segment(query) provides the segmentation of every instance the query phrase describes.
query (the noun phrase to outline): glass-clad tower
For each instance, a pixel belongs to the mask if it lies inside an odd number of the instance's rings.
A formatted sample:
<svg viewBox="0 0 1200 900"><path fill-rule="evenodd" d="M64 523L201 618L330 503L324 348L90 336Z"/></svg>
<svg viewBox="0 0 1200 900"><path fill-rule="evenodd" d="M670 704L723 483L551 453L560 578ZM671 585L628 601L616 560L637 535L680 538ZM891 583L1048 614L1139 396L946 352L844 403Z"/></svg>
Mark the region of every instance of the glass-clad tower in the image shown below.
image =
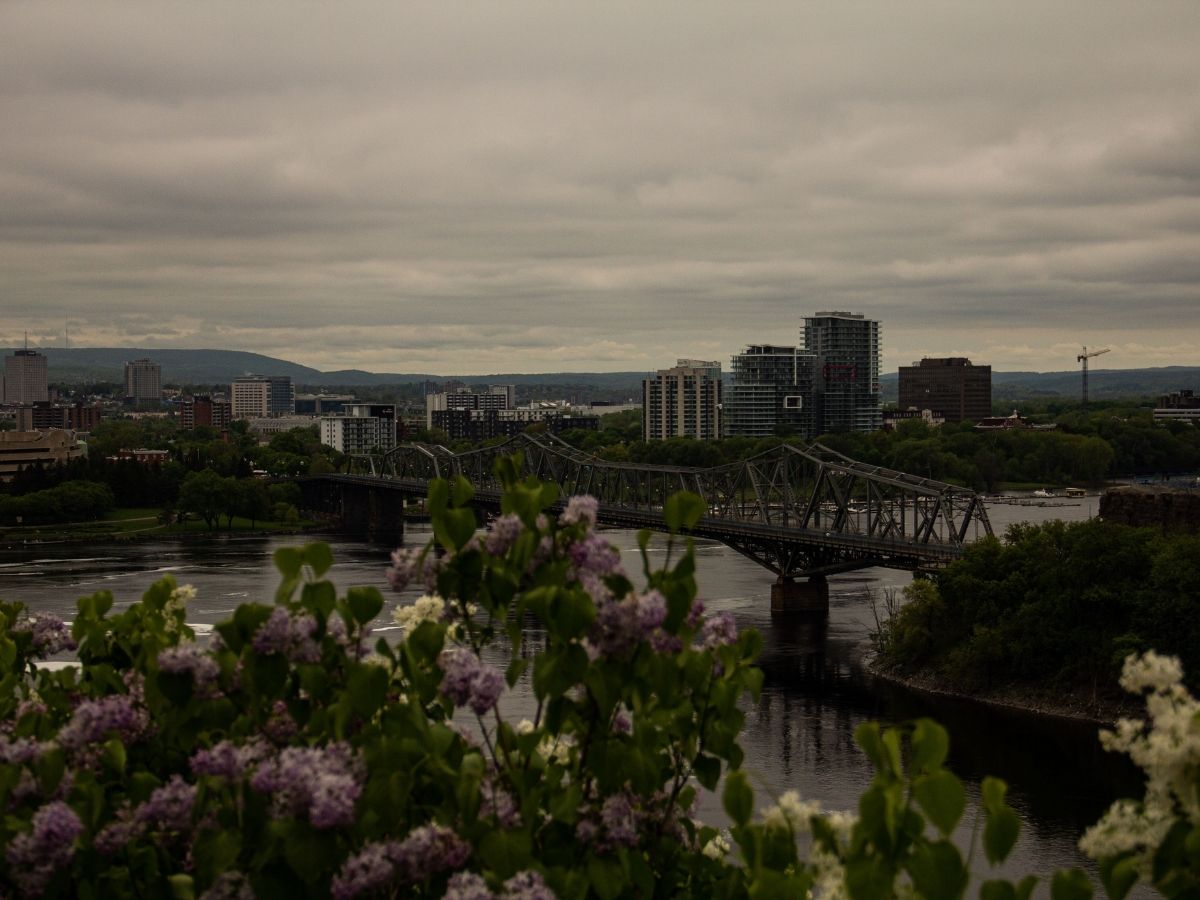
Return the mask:
<svg viewBox="0 0 1200 900"><path fill-rule="evenodd" d="M732 380L726 395L724 415L725 435L731 436L765 437L779 435L795 435L810 439L817 433L812 400L815 357L806 351L790 346L766 345L750 345L732 358Z"/></svg>
<svg viewBox="0 0 1200 900"><path fill-rule="evenodd" d="M817 372L814 381L814 398L820 433L843 431L870 431L882 427L880 376L881 362L881 329L878 321L867 319L864 315L845 312L820 312L804 319L803 336L805 349L816 357Z"/></svg>

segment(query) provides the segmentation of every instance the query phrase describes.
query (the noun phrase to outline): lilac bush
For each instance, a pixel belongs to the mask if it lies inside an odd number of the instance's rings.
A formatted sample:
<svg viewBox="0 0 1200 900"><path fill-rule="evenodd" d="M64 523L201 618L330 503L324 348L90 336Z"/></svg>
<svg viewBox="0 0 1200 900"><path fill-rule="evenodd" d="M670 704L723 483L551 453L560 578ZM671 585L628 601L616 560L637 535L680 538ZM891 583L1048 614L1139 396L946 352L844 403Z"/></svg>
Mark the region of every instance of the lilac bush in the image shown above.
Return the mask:
<svg viewBox="0 0 1200 900"><path fill-rule="evenodd" d="M201 645L183 621L191 591L166 578L118 614L107 592L80 599L71 629L0 602L0 658L11 675L0 682L0 897L340 898L412 896L510 900L598 897L819 897L956 896L966 884L964 861L947 837L962 813L962 786L944 769L945 733L923 721L901 733L864 726L858 738L879 772L858 816L825 812L789 794L760 815L741 763L742 698L758 693L762 676L752 665L760 639L697 601L692 543L671 537L666 569L652 570L642 549L646 583L634 586L618 554L596 530L598 504L585 496L560 503L552 486L516 479L516 461L507 458L496 469L506 487L501 514L481 536L466 483L433 482L429 500L435 541L393 553L388 579L397 590L420 584L426 593L396 608L390 640L371 633L385 599L372 588L351 588L342 597L324 577L333 561L326 545L312 544L276 552L282 582L272 604L245 603ZM1001 863L1016 834L999 782L984 784L986 859ZM731 826L724 833L694 817L699 792L719 790ZM700 499L678 494L663 511L674 533L691 527L704 510ZM505 708L511 688L523 678L537 705L532 718L514 722ZM46 654L74 648L79 665L51 672L37 664ZM987 898L1027 897L1025 888L992 878ZM1081 896L1078 878L1056 878L1056 897ZM541 645L527 656L522 630L532 621Z"/></svg>

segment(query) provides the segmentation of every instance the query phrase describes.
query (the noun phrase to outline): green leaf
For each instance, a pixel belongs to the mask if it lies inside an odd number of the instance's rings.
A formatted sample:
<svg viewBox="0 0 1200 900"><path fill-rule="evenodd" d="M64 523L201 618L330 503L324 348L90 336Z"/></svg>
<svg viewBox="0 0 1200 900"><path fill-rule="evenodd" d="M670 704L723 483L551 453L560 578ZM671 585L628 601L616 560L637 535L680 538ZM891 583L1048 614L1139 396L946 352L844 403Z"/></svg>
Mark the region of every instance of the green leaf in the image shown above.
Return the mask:
<svg viewBox="0 0 1200 900"><path fill-rule="evenodd" d="M699 495L685 491L681 491L672 495L665 501L663 514L665 522L672 533L676 533L685 528L689 529L693 527L705 511L705 502Z"/></svg>
<svg viewBox="0 0 1200 900"><path fill-rule="evenodd" d="M1051 883L1051 900L1089 900L1093 896L1094 890L1085 873L1079 868L1057 870L1054 874Z"/></svg>
<svg viewBox="0 0 1200 900"><path fill-rule="evenodd" d="M948 836L958 823L965 809L966 797L965 791L960 781L952 774L944 769L914 780L913 788L914 798L943 836Z"/></svg>
<svg viewBox="0 0 1200 900"><path fill-rule="evenodd" d="M320 542L314 542L303 546L303 561L309 565L315 576L319 578L330 569L333 563L333 554L328 544Z"/></svg>
<svg viewBox="0 0 1200 900"><path fill-rule="evenodd" d="M988 880L983 883L980 889L980 900L1017 900L1017 893L1013 884L1005 880Z"/></svg>
<svg viewBox="0 0 1200 900"><path fill-rule="evenodd" d="M948 840L918 846L910 857L906 867L912 878L917 895L928 900L955 900L962 896L968 881L968 874L958 850Z"/></svg>
<svg viewBox="0 0 1200 900"><path fill-rule="evenodd" d="M177 900L194 900L195 894L192 876L182 873L169 876L168 880L170 885L173 897Z"/></svg>
<svg viewBox="0 0 1200 900"><path fill-rule="evenodd" d="M1020 880L1016 887L1017 900L1028 900L1037 884L1039 880L1037 876L1031 875L1027 875Z"/></svg>
<svg viewBox="0 0 1200 900"><path fill-rule="evenodd" d="M588 879L593 889L603 900L614 900L622 894L626 879L622 867L614 860L594 856L590 856L587 862Z"/></svg>
<svg viewBox="0 0 1200 900"><path fill-rule="evenodd" d="M346 600L354 619L360 624L367 624L375 618L383 607L384 601L382 594L375 587L353 587L347 590Z"/></svg>
<svg viewBox="0 0 1200 900"><path fill-rule="evenodd" d="M286 546L277 549L273 556L276 567L285 580L293 580L299 577L304 560L304 552L301 548Z"/></svg>
<svg viewBox="0 0 1200 900"><path fill-rule="evenodd" d="M1020 822L1015 812L1003 801L1008 787L1003 781L988 776L982 783L982 795L986 818L983 836L983 846L989 862L993 865L999 864L1005 860L1015 844L1020 830Z"/></svg>
<svg viewBox="0 0 1200 900"><path fill-rule="evenodd" d="M361 717L370 718L384 704L387 695L388 681L388 673L383 667L364 663L355 666L347 681L347 688L353 708Z"/></svg>
<svg viewBox="0 0 1200 900"><path fill-rule="evenodd" d="M496 830L488 832L479 847L479 855L487 867L492 869L502 879L506 879L527 867L531 852L529 837L524 832Z"/></svg>
<svg viewBox="0 0 1200 900"><path fill-rule="evenodd" d="M1138 879L1138 873L1132 859L1126 856L1102 859L1099 866L1102 883L1110 900L1122 900L1126 896Z"/></svg>
<svg viewBox="0 0 1200 900"><path fill-rule="evenodd" d="M853 860L847 864L845 878L847 891L852 900L890 900L893 896L893 886L896 873L883 860L873 856L861 859Z"/></svg>
<svg viewBox="0 0 1200 900"><path fill-rule="evenodd" d="M700 784L708 790L715 790L720 778L721 767L720 760L706 754L700 754L694 762L694 773Z"/></svg>
<svg viewBox="0 0 1200 900"><path fill-rule="evenodd" d="M744 826L749 822L753 809L754 795L744 771L736 770L728 773L722 797L722 801L725 811L737 825Z"/></svg>
<svg viewBox="0 0 1200 900"><path fill-rule="evenodd" d="M917 720L912 737L912 749L911 770L917 774L931 773L942 766L948 753L949 740L947 731L935 721L927 718Z"/></svg>
<svg viewBox="0 0 1200 900"><path fill-rule="evenodd" d="M105 743L104 748L104 759L115 772L120 773L124 772L127 760L126 750L122 742L117 738L112 738Z"/></svg>

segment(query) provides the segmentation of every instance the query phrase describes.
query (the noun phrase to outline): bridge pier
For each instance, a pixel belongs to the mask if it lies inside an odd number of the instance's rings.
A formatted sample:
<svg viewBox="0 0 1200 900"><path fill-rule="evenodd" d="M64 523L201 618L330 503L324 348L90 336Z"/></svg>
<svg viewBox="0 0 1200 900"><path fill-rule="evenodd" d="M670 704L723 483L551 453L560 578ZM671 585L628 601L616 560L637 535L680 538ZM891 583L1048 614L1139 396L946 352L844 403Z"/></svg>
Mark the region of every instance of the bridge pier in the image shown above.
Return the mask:
<svg viewBox="0 0 1200 900"><path fill-rule="evenodd" d="M806 581L797 581L790 577L782 576L772 585L771 596L771 610L773 614L802 614L812 616L827 616L829 609L829 591L827 579L823 575L810 576Z"/></svg>
<svg viewBox="0 0 1200 900"><path fill-rule="evenodd" d="M341 489L341 522L343 530L353 535L363 537L370 541L396 546L403 542L404 530L403 497L393 491L358 485L342 484Z"/></svg>

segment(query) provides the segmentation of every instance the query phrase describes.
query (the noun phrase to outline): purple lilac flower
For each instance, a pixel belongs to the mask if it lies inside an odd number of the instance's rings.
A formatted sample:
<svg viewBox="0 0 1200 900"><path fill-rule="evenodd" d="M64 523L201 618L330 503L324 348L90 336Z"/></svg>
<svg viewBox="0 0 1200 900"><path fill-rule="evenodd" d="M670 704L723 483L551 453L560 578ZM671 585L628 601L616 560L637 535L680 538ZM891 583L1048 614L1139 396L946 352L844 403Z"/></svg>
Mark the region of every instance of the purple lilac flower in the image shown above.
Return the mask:
<svg viewBox="0 0 1200 900"><path fill-rule="evenodd" d="M75 650L77 645L70 635L69 628L60 618L47 614L37 614L16 624L12 631L32 634L31 647L35 656L39 658L45 658L56 653Z"/></svg>
<svg viewBox="0 0 1200 900"><path fill-rule="evenodd" d="M738 635L736 623L731 613L727 612L721 612L707 619L704 623L700 638L704 647L711 648L737 643Z"/></svg>
<svg viewBox="0 0 1200 900"><path fill-rule="evenodd" d="M235 870L222 873L204 893L200 895L199 900L255 900L255 895L249 880L244 873Z"/></svg>
<svg viewBox="0 0 1200 900"><path fill-rule="evenodd" d="M136 807L126 806L119 811L116 817L97 834L93 844L99 852L109 855L120 851L148 831L178 835L190 832L197 787L186 782L178 775L174 775L167 784L154 790L146 801Z"/></svg>
<svg viewBox="0 0 1200 900"><path fill-rule="evenodd" d="M320 661L320 649L314 638L317 626L314 616L299 614L293 616L286 607L276 606L266 621L255 632L251 643L255 652L265 654L283 654L293 663L316 663Z"/></svg>
<svg viewBox="0 0 1200 900"><path fill-rule="evenodd" d="M470 847L449 829L437 824L428 824L415 829L402 841L391 841L368 844L357 854L347 859L331 883L331 893L335 900L345 900L378 891L390 885L418 883L440 872L461 868L470 856Z"/></svg>
<svg viewBox="0 0 1200 900"><path fill-rule="evenodd" d="M22 765L38 758L41 753L41 744L36 740L29 738L19 738L11 741L7 736L0 735L0 763L12 765Z"/></svg>
<svg viewBox="0 0 1200 900"><path fill-rule="evenodd" d="M545 883L540 874L532 870L526 870L516 874L511 878L504 882L501 900L556 900L556 896Z"/></svg>
<svg viewBox="0 0 1200 900"><path fill-rule="evenodd" d="M628 735L632 733L632 724L628 715L623 711L619 711L613 716L612 729L616 734Z"/></svg>
<svg viewBox="0 0 1200 900"><path fill-rule="evenodd" d="M489 779L482 785L479 812L479 818L495 818L500 826L505 829L511 829L519 827L521 823L520 813L512 796L506 789L496 783L494 779Z"/></svg>
<svg viewBox="0 0 1200 900"><path fill-rule="evenodd" d="M600 817L606 837L611 844L628 847L636 847L638 839L637 817L628 797L621 794L617 794L606 798L601 808Z"/></svg>
<svg viewBox="0 0 1200 900"><path fill-rule="evenodd" d="M99 749L109 735L114 734L127 745L143 738L150 730L149 715L133 694L115 694L98 699L81 701L75 709L69 722L60 730L57 741L71 755L85 762L90 762L98 759Z"/></svg>
<svg viewBox="0 0 1200 900"><path fill-rule="evenodd" d="M347 826L354 823L354 806L362 791L363 765L348 743L336 743L322 747L287 747L274 758L261 762L249 782L256 791L273 795L276 816L305 816L317 829Z"/></svg>
<svg viewBox="0 0 1200 900"><path fill-rule="evenodd" d="M658 592L653 590L643 595L630 594L621 601L610 599L598 604L596 617L589 635L589 640L602 657L620 657L628 655L641 641L649 639L665 620L667 612L665 598Z"/></svg>
<svg viewBox="0 0 1200 900"><path fill-rule="evenodd" d="M456 873L450 878L442 900L495 900L495 895L491 892L483 878L474 872L461 871Z"/></svg>
<svg viewBox="0 0 1200 900"><path fill-rule="evenodd" d="M291 740L299 732L299 727L291 715L285 702L281 700L276 700L273 705L271 714L263 727L263 733L272 741L277 744L284 744Z"/></svg>
<svg viewBox="0 0 1200 900"><path fill-rule="evenodd" d="M444 674L439 690L446 697L459 706L468 704L479 715L483 715L494 707L505 687L504 678L498 670L483 663L474 652L463 649L442 651L437 661Z"/></svg>
<svg viewBox="0 0 1200 900"><path fill-rule="evenodd" d="M214 697L219 695L218 681L220 673L219 665L206 650L194 643L187 643L166 649L159 654L158 661L159 669L164 672L179 674L190 673L196 690L202 697Z"/></svg>
<svg viewBox="0 0 1200 900"><path fill-rule="evenodd" d="M209 748L199 750L191 757L190 766L194 775L206 775L223 777L231 781L241 780L245 773L271 754L271 747L260 739L256 738L244 744L237 745L227 740L222 741Z"/></svg>
<svg viewBox="0 0 1200 900"><path fill-rule="evenodd" d="M596 525L597 518L598 502L595 497L584 495L574 496L569 499L563 512L559 518L559 523L563 525L582 523L589 529Z"/></svg>
<svg viewBox="0 0 1200 900"><path fill-rule="evenodd" d="M522 532L523 525L519 517L514 514L507 514L499 517L493 522L485 540L485 547L488 553L494 556L501 556L507 553Z"/></svg>
<svg viewBox="0 0 1200 900"><path fill-rule="evenodd" d="M76 813L64 801L54 801L40 807L32 816L32 830L13 837L6 851L11 876L22 893L29 896L40 896L57 871L67 867L74 855L74 843L83 830L83 824Z"/></svg>
<svg viewBox="0 0 1200 900"><path fill-rule="evenodd" d="M388 580L394 591L403 591L413 580L421 579L429 593L437 593L437 577L445 566L445 561L429 548L400 548L392 553L392 565L387 571Z"/></svg>
<svg viewBox="0 0 1200 900"><path fill-rule="evenodd" d="M341 615L331 615L326 623L327 632L337 645L348 652L356 659L361 659L370 653L370 639L372 635L372 629L365 625L359 630L357 641L352 641L345 621Z"/></svg>
<svg viewBox="0 0 1200 900"><path fill-rule="evenodd" d="M685 621L686 627L694 631L702 622L705 609L705 605L702 600L697 599L692 603Z"/></svg>

